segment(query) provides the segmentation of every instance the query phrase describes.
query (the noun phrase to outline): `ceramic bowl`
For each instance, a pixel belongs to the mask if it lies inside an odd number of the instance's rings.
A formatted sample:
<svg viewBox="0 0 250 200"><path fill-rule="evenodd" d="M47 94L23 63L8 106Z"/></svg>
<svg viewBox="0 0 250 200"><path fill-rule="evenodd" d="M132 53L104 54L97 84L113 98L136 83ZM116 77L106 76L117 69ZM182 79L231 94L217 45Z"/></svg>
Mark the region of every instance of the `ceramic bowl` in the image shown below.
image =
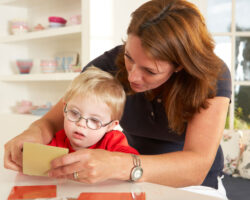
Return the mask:
<svg viewBox="0 0 250 200"><path fill-rule="evenodd" d="M26 74L30 73L30 71L33 65L33 61L30 59L18 59L17 61L16 59L16 64L20 74Z"/></svg>
<svg viewBox="0 0 250 200"><path fill-rule="evenodd" d="M41 60L40 64L41 70L43 73L52 73L56 71L58 64L57 66L57 61L56 61L52 59L53 60Z"/></svg>
<svg viewBox="0 0 250 200"><path fill-rule="evenodd" d="M11 22L11 33L15 35L21 34L23 33L27 33L29 28L28 27L27 22L22 20L14 20L12 21Z"/></svg>
<svg viewBox="0 0 250 200"><path fill-rule="evenodd" d="M82 71L82 67L78 65L70 65L69 69L70 67L70 71L75 72L81 72Z"/></svg>
<svg viewBox="0 0 250 200"><path fill-rule="evenodd" d="M38 109L32 109L30 112L32 113L30 114L37 115L41 116L46 114L50 109L51 108L36 108Z"/></svg>
<svg viewBox="0 0 250 200"><path fill-rule="evenodd" d="M48 19L49 22L54 22L64 24L68 23L67 22L67 20L61 17L54 16L50 16Z"/></svg>
<svg viewBox="0 0 250 200"><path fill-rule="evenodd" d="M45 105L37 106L33 108L30 112L31 112L31 114L35 115L39 115L41 116L45 114L50 110L52 106L51 102L47 102Z"/></svg>
<svg viewBox="0 0 250 200"><path fill-rule="evenodd" d="M69 21L71 25L74 25L81 24L81 15L72 15L71 17L70 15Z"/></svg>
<svg viewBox="0 0 250 200"><path fill-rule="evenodd" d="M63 27L66 25L61 23L55 22L49 22L49 26L52 28Z"/></svg>
<svg viewBox="0 0 250 200"><path fill-rule="evenodd" d="M32 109L33 106L31 101L23 100L19 102L17 102L15 107L13 107L15 112L19 113L20 114L29 114L31 109Z"/></svg>

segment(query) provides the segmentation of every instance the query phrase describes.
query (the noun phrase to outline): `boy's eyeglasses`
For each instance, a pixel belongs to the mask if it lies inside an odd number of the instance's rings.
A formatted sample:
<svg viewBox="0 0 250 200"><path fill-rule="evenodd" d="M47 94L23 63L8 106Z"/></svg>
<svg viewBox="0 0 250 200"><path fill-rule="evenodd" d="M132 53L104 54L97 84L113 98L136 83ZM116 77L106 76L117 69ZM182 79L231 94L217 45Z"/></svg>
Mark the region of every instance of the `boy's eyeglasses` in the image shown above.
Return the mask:
<svg viewBox="0 0 250 200"><path fill-rule="evenodd" d="M101 124L103 123L99 120L95 118L86 118L82 117L80 113L74 110L67 110L66 107L67 109L67 104L66 104L64 109L64 113L65 113L68 120L72 122L78 122L82 119L84 119L86 122L86 124L89 129L96 130L101 129L99 128L104 127L110 124L113 120L105 124Z"/></svg>

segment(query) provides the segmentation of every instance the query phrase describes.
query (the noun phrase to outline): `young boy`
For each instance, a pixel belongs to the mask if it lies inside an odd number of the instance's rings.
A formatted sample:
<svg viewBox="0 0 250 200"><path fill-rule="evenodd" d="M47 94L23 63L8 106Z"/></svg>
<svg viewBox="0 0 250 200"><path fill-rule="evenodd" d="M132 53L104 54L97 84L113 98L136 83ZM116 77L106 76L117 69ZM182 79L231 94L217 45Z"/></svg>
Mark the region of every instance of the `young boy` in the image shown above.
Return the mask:
<svg viewBox="0 0 250 200"><path fill-rule="evenodd" d="M115 151L138 154L136 150L128 145L127 139L123 133L117 130L112 129L119 124L119 120L121 119L125 103L126 96L122 86L112 75L95 67L89 67L88 69L79 75L73 80L65 94L64 99L65 106L64 107L64 129L56 133L56 134L49 145L68 148L70 153L83 148L98 149L103 149L111 151Z"/></svg>

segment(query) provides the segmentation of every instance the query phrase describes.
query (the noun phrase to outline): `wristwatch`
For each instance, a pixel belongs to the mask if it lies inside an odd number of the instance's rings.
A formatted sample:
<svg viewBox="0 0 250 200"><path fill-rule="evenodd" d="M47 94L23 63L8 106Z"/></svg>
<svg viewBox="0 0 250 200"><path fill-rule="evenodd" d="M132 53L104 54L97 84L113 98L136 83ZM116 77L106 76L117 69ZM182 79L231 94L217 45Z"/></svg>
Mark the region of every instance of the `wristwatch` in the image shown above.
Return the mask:
<svg viewBox="0 0 250 200"><path fill-rule="evenodd" d="M130 178L131 181L135 181L139 180L142 176L143 172L143 170L141 166L141 162L139 156L132 154L130 155L132 155L134 167L132 168Z"/></svg>

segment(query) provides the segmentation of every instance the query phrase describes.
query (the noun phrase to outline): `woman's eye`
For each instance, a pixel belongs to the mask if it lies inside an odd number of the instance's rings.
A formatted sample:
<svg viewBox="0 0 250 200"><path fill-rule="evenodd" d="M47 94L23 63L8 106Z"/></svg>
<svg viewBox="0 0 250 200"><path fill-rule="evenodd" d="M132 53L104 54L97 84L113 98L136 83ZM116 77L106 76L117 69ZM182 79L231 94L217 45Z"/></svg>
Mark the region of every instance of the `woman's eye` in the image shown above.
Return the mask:
<svg viewBox="0 0 250 200"><path fill-rule="evenodd" d="M148 69L145 69L146 72L151 75L155 75L158 74Z"/></svg>
<svg viewBox="0 0 250 200"><path fill-rule="evenodd" d="M125 53L124 55L126 59L127 59L131 62L133 62L132 58L127 54Z"/></svg>

